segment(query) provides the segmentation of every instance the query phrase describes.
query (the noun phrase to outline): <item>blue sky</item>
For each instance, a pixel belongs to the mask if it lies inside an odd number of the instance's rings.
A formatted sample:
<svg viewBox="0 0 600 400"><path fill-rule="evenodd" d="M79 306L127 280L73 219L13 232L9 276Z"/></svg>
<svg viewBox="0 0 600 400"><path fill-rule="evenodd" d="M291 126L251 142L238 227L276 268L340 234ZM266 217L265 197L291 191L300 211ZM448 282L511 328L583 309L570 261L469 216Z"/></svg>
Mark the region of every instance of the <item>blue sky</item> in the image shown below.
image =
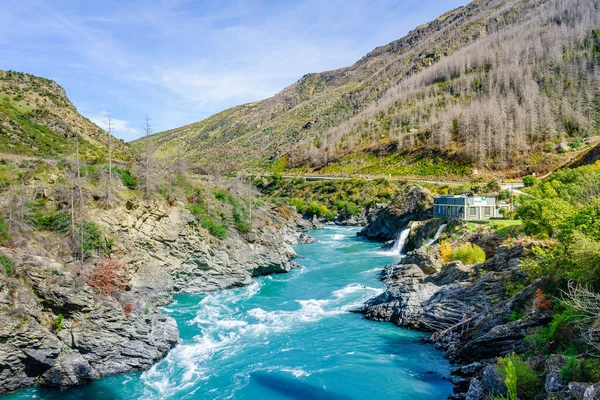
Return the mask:
<svg viewBox="0 0 600 400"><path fill-rule="evenodd" d="M462 0L228 0L1 0L0 17L0 69L22 71L57 80L81 113L103 127L109 108L116 123L116 136L128 140L139 138L143 116L150 114L156 132L198 121L232 106L272 96L307 73L324 71L351 65L374 48L400 38L410 30L437 17L446 11L468 3Z"/></svg>

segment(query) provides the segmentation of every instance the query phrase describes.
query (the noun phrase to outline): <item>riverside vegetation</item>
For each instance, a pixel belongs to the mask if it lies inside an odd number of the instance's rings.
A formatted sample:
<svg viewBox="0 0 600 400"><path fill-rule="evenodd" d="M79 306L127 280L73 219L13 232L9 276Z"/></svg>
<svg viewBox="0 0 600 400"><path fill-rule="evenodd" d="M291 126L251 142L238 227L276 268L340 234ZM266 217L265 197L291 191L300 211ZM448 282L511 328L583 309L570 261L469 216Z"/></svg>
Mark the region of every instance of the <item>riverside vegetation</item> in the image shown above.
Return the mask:
<svg viewBox="0 0 600 400"><path fill-rule="evenodd" d="M423 219L419 212L401 203L392 210L382 209L362 234L383 240L393 239L396 232L409 226L410 234L404 250L409 250L400 263L386 267L382 277L388 288L386 292L368 302L363 311L369 319L395 322L399 326L432 331L431 341L444 350L451 361L463 365L453 370L454 398L483 399L491 398L532 399L536 398L594 399L599 397L600 364L598 328L600 299L599 272L600 160L592 165L558 171L546 179L525 179L528 185L516 199L516 221L491 220L486 223L449 221L437 244L428 241L444 221ZM393 225L398 230L386 230Z"/></svg>
<svg viewBox="0 0 600 400"><path fill-rule="evenodd" d="M56 82L17 72L0 72L0 394L36 384L64 388L117 373L148 369L180 341L176 321L159 309L180 293L202 293L251 284L254 276L291 271L296 265L292 245L313 240L302 232L328 223L361 226L360 236L392 244L407 229L402 258L382 270L386 291L368 301L361 310L366 318L429 332L429 339L454 363L452 399L600 399L600 164L598 160L598 83L600 2L579 0L482 0L449 12L400 39L371 52L353 66L335 71L308 75L273 98L227 110L196 124L153 135L146 119L146 136L129 146L80 116ZM494 196L514 203L505 220L467 222L432 219L433 195L465 192ZM472 182L468 184L414 184L401 180L363 180L359 175L431 178ZM287 179L282 173L355 174L355 179L309 182L303 178ZM502 190L497 179L524 176L522 193Z"/></svg>
<svg viewBox="0 0 600 400"><path fill-rule="evenodd" d="M77 385L112 374L148 369L179 342L179 334L174 319L160 311L158 307L170 303L175 293L205 292L250 284L253 276L287 272L296 265L292 260L296 254L289 245L308 238L299 232L314 226L300 218L291 208L274 206L262 200L240 179L201 179L185 171L183 165L177 163L161 169L151 158L150 148L138 153L80 116L56 83L27 74L4 72L0 76L0 87L6 94L1 112L0 197L0 394L36 384L58 387Z"/></svg>

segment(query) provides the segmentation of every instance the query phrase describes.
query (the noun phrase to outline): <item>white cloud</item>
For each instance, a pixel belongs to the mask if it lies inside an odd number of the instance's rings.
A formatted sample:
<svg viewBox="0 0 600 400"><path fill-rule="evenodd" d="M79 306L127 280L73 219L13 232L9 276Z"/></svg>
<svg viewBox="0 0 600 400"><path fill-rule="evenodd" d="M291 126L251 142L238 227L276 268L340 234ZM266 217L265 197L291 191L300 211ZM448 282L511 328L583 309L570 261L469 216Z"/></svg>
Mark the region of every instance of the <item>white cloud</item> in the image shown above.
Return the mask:
<svg viewBox="0 0 600 400"><path fill-rule="evenodd" d="M165 130L193 122L232 106L272 96L307 73L348 66L377 46L398 38L406 31L467 0L435 0L424 3L417 0L357 0L350 2L342 0L297 0L293 2L274 2L263 0L224 0L216 2L199 2L192 0L77 2L69 0L4 0L9 5L0 14L0 68L22 70L55 79L66 89L69 96L83 113L99 125L106 128L106 115L100 111L111 109L122 118L113 120L116 135L126 140L135 139L138 132L129 121L141 121L147 111L155 120L155 130Z"/></svg>
<svg viewBox="0 0 600 400"><path fill-rule="evenodd" d="M130 122L125 120L115 118L114 116L111 116L111 120L112 130L113 135L122 138L127 141L135 139L139 137L139 131L131 126ZM108 112L103 112L103 113L89 117L91 121L106 131L109 129Z"/></svg>

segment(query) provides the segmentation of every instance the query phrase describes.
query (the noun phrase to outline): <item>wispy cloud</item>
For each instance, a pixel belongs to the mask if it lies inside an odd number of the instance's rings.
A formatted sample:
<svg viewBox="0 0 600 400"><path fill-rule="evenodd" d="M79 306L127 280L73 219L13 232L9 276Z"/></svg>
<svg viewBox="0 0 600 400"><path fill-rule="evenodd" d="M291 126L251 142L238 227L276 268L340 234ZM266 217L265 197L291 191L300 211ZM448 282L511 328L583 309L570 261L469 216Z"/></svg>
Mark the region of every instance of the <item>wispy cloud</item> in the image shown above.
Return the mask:
<svg viewBox="0 0 600 400"><path fill-rule="evenodd" d="M115 118L111 116L110 120L111 124L111 129L114 135L115 135L126 140L133 140L138 138L140 133L138 129L132 127L130 121ZM110 130L109 129L109 112L107 111L97 115L92 115L88 117L92 122L100 127L106 131Z"/></svg>
<svg viewBox="0 0 600 400"><path fill-rule="evenodd" d="M117 135L128 140L135 137L134 127L147 111L153 116L158 131L193 122L231 106L272 96L307 73L343 67L351 64L375 47L397 39L409 30L457 6L467 4L466 0L434 0L425 3L415 0L288 0L223 0L218 2L187 0L155 1L133 0L125 2L117 0L94 2L71 0L7 0L0 15L0 69L17 69L52 78L65 87L70 98L87 117L102 125L105 112L110 108L120 124Z"/></svg>

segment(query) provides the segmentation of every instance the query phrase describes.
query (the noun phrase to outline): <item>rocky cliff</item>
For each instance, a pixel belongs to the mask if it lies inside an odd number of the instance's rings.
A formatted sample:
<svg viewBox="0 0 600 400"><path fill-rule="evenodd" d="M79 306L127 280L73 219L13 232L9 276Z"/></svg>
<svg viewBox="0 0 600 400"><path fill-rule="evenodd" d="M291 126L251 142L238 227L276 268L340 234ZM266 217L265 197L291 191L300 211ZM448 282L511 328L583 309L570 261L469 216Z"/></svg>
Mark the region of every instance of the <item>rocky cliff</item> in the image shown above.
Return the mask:
<svg viewBox="0 0 600 400"><path fill-rule="evenodd" d="M250 284L252 276L287 272L296 265L292 260L296 255L290 244L311 239L299 231L313 227L310 222L299 219L292 212L283 217L276 207L265 205L258 211L260 224L256 223L250 233L242 234L234 232L225 240L218 240L198 225L190 212L180 203L169 204L163 200L146 202L132 198L121 206L108 210L95 208L87 210L87 218L96 222L109 237L115 238L110 259L116 260L124 267L116 274L124 283L113 290L101 290L90 281L101 260L91 258L83 264L48 247L44 249L33 239L18 241L19 246L0 247L0 255L11 260L10 267L0 269L0 393L36 384L59 387L77 385L106 375L146 369L159 360L178 342L178 329L174 320L158 310L157 306L169 303L174 294L184 292L203 292Z"/></svg>
<svg viewBox="0 0 600 400"><path fill-rule="evenodd" d="M451 374L455 393L448 398L455 399L486 400L498 396L506 396L506 386L503 379L496 371L496 358L514 353L521 354L529 350L527 336L548 325L552 318L552 308L538 306L536 290L546 287L547 282L537 280L522 288L511 289L510 283L522 280L524 276L520 266L520 260L529 255L533 243L516 243L498 246L494 255L487 261L477 265L464 265L461 261L442 262L439 245L421 247L408 253L399 263L387 266L382 273L382 279L387 285L386 291L366 303L363 310L366 318L378 321L388 321L402 327L433 332L429 340L445 351L449 360L458 365ZM577 382L564 382L560 371L567 361L565 356L552 356L545 360L527 360L539 371L544 371L545 386L536 398L585 399L596 398L599 385L581 384ZM463 231L462 235L451 240L453 245L472 243L483 246L495 243L490 237L490 232L484 228L477 232Z"/></svg>
<svg viewBox="0 0 600 400"><path fill-rule="evenodd" d="M163 201L147 203L131 200L122 207L109 211L95 210L94 218L108 235L120 238L113 248L128 266L133 291L150 299L154 304L163 305L171 301L172 295L179 292L196 293L229 288L250 284L252 277L272 273L285 273L296 265L292 260L296 255L289 243L297 243L300 235L296 230L296 221L283 219L273 207L264 208L261 227L256 225L252 232L243 235L233 231L226 240L219 240L213 237L205 230L197 227L195 219L187 209L177 205L170 207Z"/></svg>
<svg viewBox="0 0 600 400"><path fill-rule="evenodd" d="M160 359L178 342L178 330L175 321L167 315L163 315L135 294L126 292L116 297L102 295L87 285L81 271L75 267L45 257L35 256L22 251L2 248L0 253L13 259L13 272L9 278L4 269L0 269L0 373L0 393L36 384L61 387L80 384L106 375L147 368ZM134 304L132 309L124 308L123 304Z"/></svg>

